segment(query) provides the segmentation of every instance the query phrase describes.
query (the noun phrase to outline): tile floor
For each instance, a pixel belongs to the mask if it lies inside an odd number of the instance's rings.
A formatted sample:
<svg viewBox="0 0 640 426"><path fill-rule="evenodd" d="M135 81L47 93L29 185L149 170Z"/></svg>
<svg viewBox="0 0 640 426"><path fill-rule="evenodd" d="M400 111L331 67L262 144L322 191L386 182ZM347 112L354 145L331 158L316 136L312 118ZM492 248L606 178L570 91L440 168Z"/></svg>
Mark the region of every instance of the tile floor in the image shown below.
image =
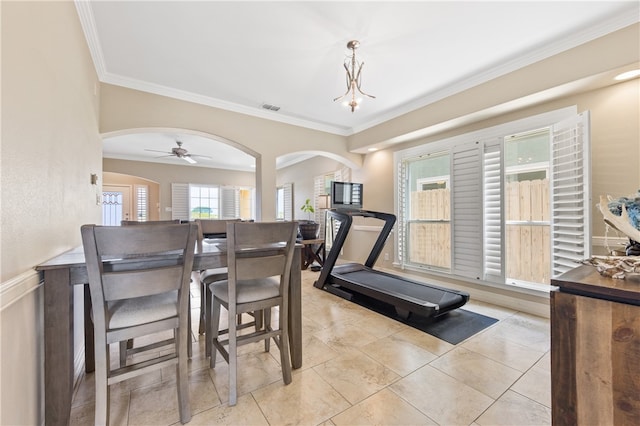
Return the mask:
<svg viewBox="0 0 640 426"><path fill-rule="evenodd" d="M260 343L241 347L242 358L239 362L239 397L236 407L227 406L227 365L219 356L215 369L209 369L204 353L204 337L194 334L193 358L190 362L190 394L193 417L189 425L279 425L283 424L312 425L551 425L549 320L471 300L464 308L501 320L478 334L455 346L312 287L318 273L303 270L303 368L294 371L292 384L283 386L277 348L273 345L270 353L265 353ZM112 388L111 425L179 425L174 369L167 369L122 383ZM91 373L82 379L74 395L70 425L93 425L94 380ZM197 330L198 309L193 309L194 329ZM194 299L193 307L199 306L199 300Z"/></svg>

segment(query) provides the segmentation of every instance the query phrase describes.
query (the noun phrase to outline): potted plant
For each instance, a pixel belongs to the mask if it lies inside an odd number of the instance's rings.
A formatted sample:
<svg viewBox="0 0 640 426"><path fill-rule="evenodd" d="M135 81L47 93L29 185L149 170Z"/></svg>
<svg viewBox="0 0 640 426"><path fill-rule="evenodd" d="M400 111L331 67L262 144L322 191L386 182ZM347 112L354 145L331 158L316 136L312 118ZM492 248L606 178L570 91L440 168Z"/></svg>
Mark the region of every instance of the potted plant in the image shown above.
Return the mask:
<svg viewBox="0 0 640 426"><path fill-rule="evenodd" d="M307 198L301 208L303 212L307 213L309 220L299 220L299 234L303 240L307 240L316 239L319 228L319 224L311 219L311 214L316 212L309 198Z"/></svg>

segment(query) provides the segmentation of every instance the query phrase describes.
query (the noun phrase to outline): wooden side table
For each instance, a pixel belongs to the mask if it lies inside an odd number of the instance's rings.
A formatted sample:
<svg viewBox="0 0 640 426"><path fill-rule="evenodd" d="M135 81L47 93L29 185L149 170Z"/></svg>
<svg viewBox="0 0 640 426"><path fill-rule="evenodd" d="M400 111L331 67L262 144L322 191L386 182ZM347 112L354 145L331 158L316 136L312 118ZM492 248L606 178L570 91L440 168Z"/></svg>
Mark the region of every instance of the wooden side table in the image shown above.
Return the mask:
<svg viewBox="0 0 640 426"><path fill-rule="evenodd" d="M554 426L590 424L597 425L640 425L640 327L640 280L633 278L618 280L600 276L594 267L582 265L550 281L559 288L551 293L551 365L552 387L552 422Z"/></svg>
<svg viewBox="0 0 640 426"><path fill-rule="evenodd" d="M326 257L325 244L325 239L311 239L309 240L299 240L298 242L302 244L303 246L301 266L301 270L305 270L315 262L316 262L321 266L323 266Z"/></svg>

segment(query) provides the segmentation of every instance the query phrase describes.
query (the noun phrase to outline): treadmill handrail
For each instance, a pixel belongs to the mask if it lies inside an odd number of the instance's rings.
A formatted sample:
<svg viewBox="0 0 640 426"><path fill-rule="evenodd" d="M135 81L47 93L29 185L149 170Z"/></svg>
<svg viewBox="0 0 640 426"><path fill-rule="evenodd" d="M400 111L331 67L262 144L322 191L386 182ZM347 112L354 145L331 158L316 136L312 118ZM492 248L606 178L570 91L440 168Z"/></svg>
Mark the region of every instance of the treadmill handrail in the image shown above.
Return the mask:
<svg viewBox="0 0 640 426"><path fill-rule="evenodd" d="M333 269L345 242L353 221L353 216L370 217L383 220L385 224L376 241L364 265L372 269L384 247L384 245L396 222L396 217L394 214L365 210L340 210L333 209L326 211L331 217L340 221L340 226L334 239L330 250L326 258L320 275L314 286L322 289L326 282L328 277Z"/></svg>

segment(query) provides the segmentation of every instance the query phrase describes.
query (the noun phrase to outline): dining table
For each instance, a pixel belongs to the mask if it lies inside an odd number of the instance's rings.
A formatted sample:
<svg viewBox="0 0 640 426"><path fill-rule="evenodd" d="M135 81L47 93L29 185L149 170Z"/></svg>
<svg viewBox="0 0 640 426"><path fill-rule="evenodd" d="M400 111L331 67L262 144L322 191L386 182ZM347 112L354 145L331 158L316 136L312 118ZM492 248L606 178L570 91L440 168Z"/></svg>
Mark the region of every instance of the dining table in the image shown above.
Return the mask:
<svg viewBox="0 0 640 426"><path fill-rule="evenodd" d="M90 312L90 295L83 247L79 246L36 266L35 270L40 271L44 293L44 388L45 425L67 425L69 421L74 383L75 358L74 349L74 286L84 286L84 343L85 351L84 358L85 372L94 371L94 349L93 330ZM301 257L302 245L297 243L291 269L289 291L289 336L292 367L296 369L302 366L301 265ZM194 256L193 271L218 268L227 266L226 243L211 243L202 245L202 249L197 251ZM193 274L194 278L198 279L199 274Z"/></svg>

